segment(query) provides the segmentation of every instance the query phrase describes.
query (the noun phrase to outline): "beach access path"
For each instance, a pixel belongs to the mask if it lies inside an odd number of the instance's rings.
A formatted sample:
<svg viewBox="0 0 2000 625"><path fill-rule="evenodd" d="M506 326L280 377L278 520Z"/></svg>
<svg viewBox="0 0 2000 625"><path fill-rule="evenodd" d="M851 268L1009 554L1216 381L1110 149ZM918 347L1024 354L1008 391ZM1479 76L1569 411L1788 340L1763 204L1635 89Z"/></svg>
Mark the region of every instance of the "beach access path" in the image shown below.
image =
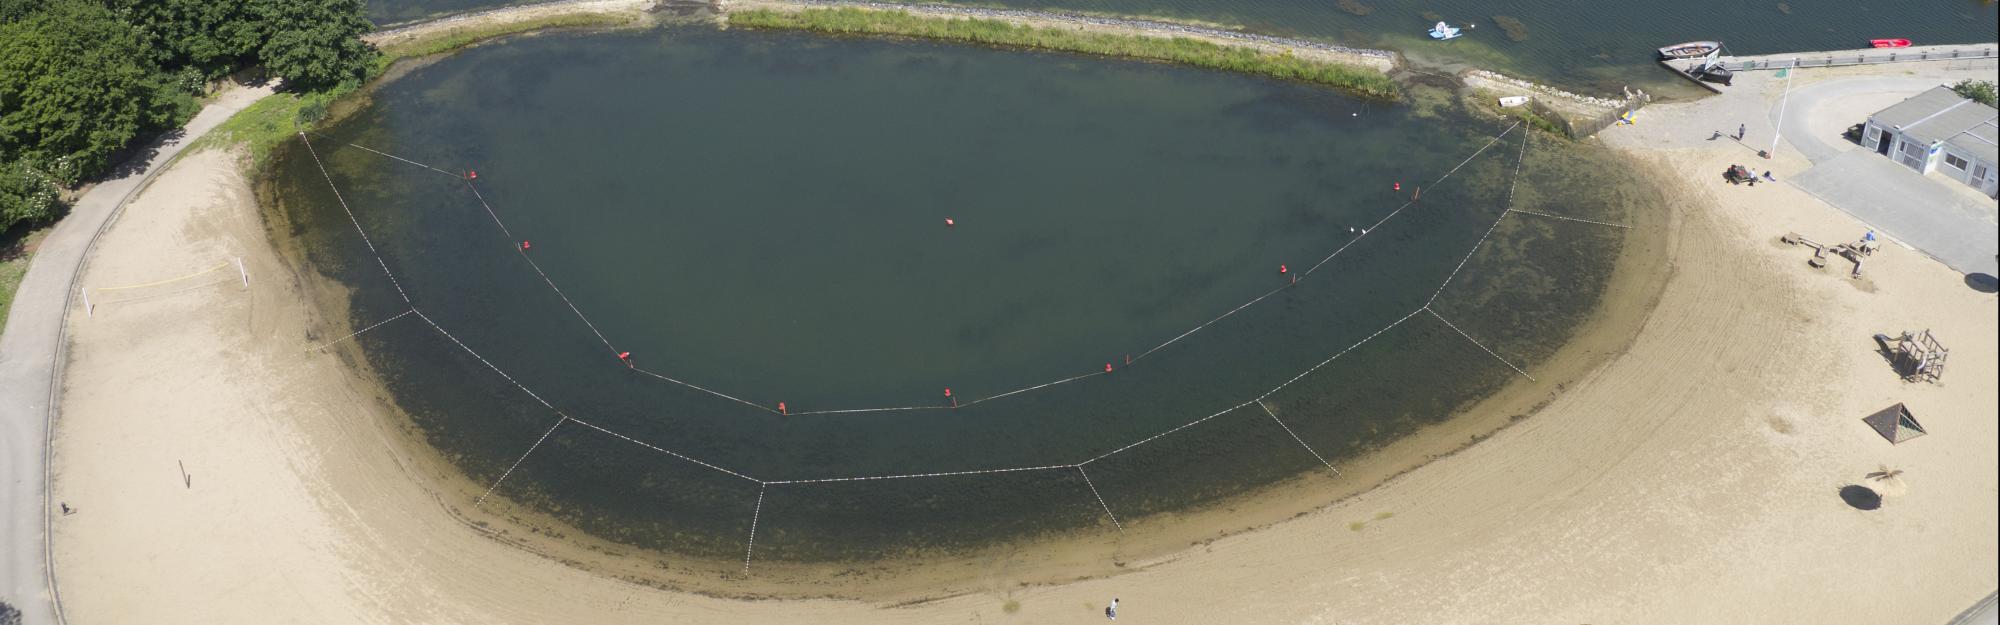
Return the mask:
<svg viewBox="0 0 2000 625"><path fill-rule="evenodd" d="M58 623L46 547L53 501L46 501L47 436L53 416L54 375L62 366L65 321L74 291L73 284L94 241L120 209L196 139L272 91L269 87L247 88L233 87L224 89L183 128L159 138L78 199L67 215L52 229L33 258L12 306L4 332L0 334L0 555L0 598L23 611L23 625Z"/></svg>

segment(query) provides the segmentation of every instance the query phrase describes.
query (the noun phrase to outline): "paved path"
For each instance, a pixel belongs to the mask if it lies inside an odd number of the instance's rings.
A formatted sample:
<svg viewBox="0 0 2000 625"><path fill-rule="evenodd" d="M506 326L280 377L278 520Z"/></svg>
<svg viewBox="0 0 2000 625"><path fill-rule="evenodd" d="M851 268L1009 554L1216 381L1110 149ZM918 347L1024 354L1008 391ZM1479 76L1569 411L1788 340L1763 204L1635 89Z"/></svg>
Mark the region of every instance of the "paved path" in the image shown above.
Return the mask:
<svg viewBox="0 0 2000 625"><path fill-rule="evenodd" d="M112 215L157 173L165 168L190 142L271 91L267 88L227 90L210 103L181 131L155 142L148 150L82 196L41 243L20 286L0 341L0 599L22 610L22 625L50 625L58 623L59 596L51 596L52 580L46 540L56 502L45 500L48 435L55 417L51 402L65 340L63 332L75 278L79 275L85 255Z"/></svg>
<svg viewBox="0 0 2000 625"><path fill-rule="evenodd" d="M2000 598L2000 593L1991 593L1952 621L1947 625L1995 625L2000 622L2000 606L1996 606L1996 598Z"/></svg>

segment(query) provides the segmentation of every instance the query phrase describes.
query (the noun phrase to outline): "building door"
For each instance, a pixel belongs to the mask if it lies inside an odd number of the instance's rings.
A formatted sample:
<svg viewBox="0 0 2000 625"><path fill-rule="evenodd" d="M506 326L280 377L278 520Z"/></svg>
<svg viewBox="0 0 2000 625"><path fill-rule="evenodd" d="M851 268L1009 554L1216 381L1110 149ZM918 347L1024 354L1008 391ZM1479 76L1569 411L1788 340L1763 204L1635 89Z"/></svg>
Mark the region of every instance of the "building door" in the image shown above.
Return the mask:
<svg viewBox="0 0 2000 625"><path fill-rule="evenodd" d="M1876 150L1879 154L1887 156L1889 153L1892 141L1892 137L1891 133L1885 131L1880 133L1880 138Z"/></svg>

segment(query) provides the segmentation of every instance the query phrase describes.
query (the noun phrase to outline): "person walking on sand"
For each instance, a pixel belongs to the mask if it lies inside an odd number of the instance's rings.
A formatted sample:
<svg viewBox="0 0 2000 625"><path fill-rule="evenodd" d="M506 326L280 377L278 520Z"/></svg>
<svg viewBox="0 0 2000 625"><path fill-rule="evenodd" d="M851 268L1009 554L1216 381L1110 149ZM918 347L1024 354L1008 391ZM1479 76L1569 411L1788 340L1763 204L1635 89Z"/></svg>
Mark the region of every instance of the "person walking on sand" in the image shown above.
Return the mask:
<svg viewBox="0 0 2000 625"><path fill-rule="evenodd" d="M1108 620L1116 621L1117 617L1117 611L1119 600L1115 597L1105 609L1105 615Z"/></svg>
<svg viewBox="0 0 2000 625"><path fill-rule="evenodd" d="M1735 138L1739 141L1743 140L1747 133L1747 126L1744 124L1739 124L1739 129L1737 134Z"/></svg>

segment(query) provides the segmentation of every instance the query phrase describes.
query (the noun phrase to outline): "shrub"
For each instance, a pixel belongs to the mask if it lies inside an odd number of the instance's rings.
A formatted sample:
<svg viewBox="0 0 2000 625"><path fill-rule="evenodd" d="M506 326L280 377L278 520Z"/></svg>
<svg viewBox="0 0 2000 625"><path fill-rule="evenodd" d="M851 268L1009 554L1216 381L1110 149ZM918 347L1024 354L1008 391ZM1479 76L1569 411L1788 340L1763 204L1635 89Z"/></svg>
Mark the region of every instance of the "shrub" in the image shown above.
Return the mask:
<svg viewBox="0 0 2000 625"><path fill-rule="evenodd" d="M1952 90L1962 96L1988 106L1996 106L1996 84L1992 81L1981 81L1968 79L1951 86Z"/></svg>
<svg viewBox="0 0 2000 625"><path fill-rule="evenodd" d="M0 162L0 231L4 231L17 224L43 222L55 217L61 208L59 189L54 178L23 161L16 160L8 162Z"/></svg>

